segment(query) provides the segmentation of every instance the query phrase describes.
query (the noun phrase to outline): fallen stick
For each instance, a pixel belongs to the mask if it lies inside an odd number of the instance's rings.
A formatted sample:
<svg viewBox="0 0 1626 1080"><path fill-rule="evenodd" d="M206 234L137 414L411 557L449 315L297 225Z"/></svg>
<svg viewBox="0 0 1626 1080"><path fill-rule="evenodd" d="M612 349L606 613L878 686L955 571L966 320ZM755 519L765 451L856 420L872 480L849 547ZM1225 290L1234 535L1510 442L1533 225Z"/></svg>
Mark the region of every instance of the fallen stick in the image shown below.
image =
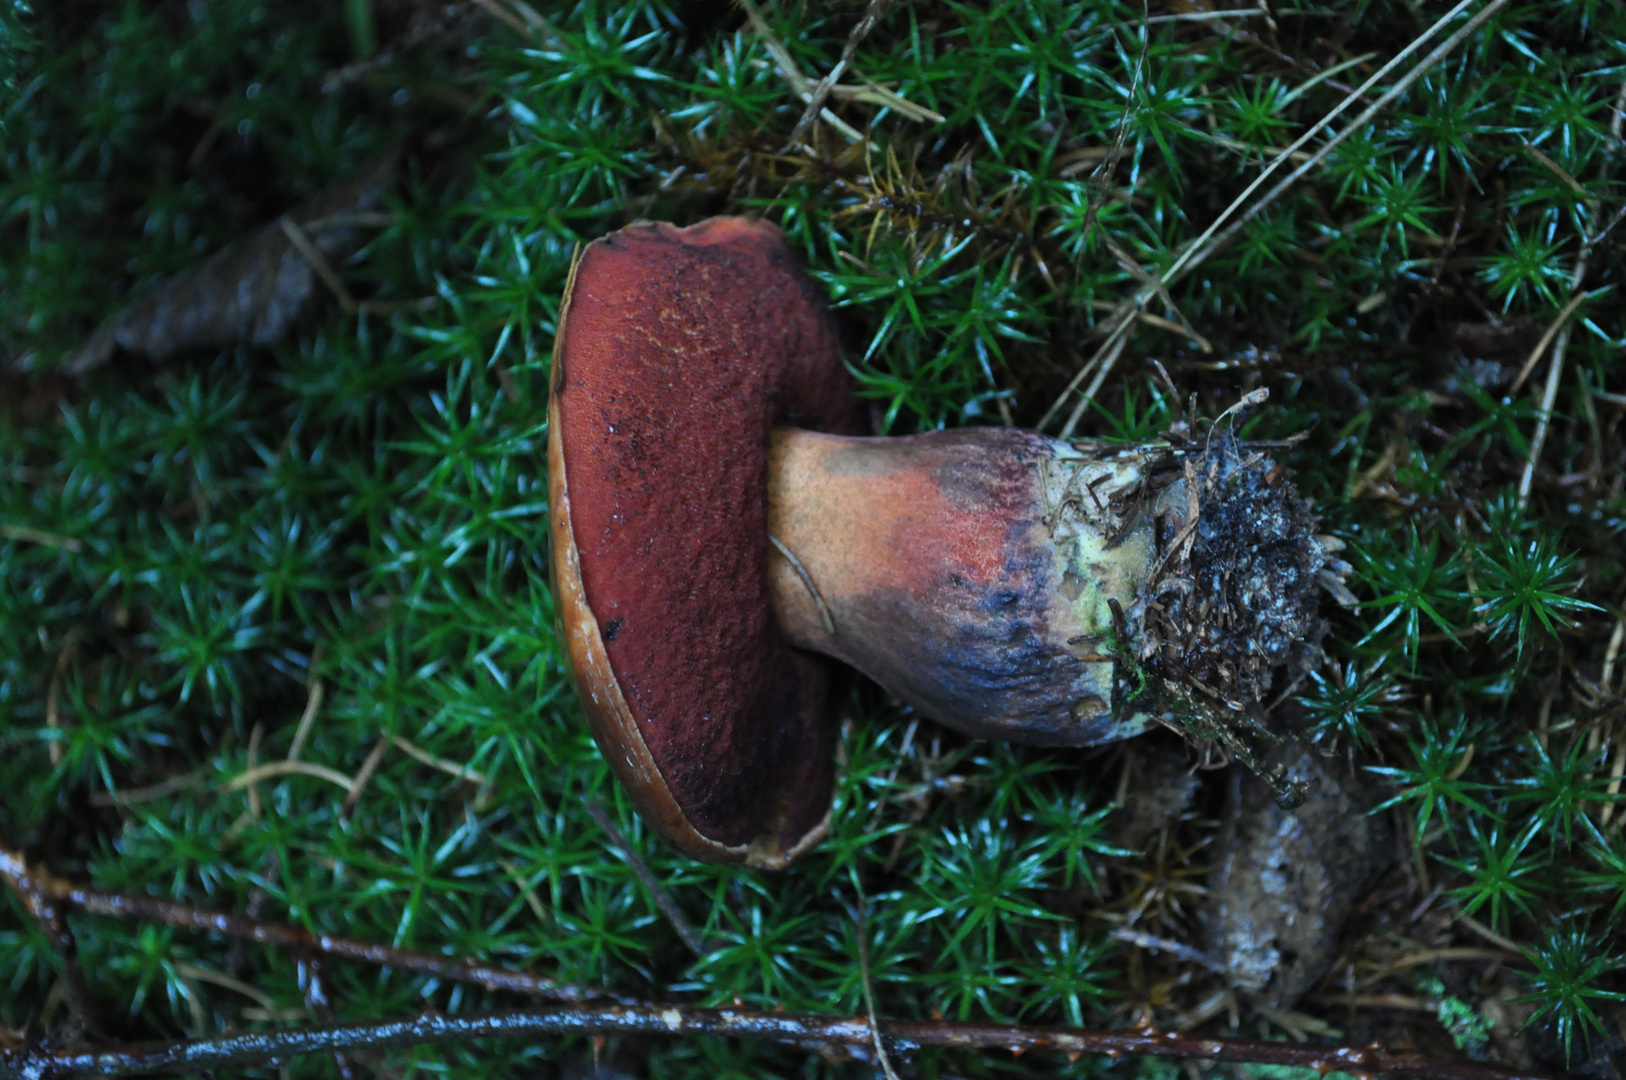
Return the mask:
<svg viewBox="0 0 1626 1080"><path fill-rule="evenodd" d="M879 1021L874 1029L867 1018L799 1015L652 1003L643 1005L563 1006L463 1016L432 1014L392 1021L330 1024L214 1038L79 1051L54 1050L37 1043L0 1051L0 1080L51 1080L72 1075L129 1076L264 1064L302 1054L414 1046L489 1038L639 1034L749 1038L807 1047L836 1044L868 1049L879 1034L895 1053L906 1054L930 1046L1023 1052L1045 1049L1075 1058L1081 1054L1134 1055L1306 1067L1325 1073L1336 1070L1373 1078L1412 1076L1424 1080L1540 1080L1539 1075L1479 1063L1435 1060L1382 1047L1325 1047L1229 1038L1204 1038L1144 1029L1120 1032L935 1021Z"/></svg>
<svg viewBox="0 0 1626 1080"><path fill-rule="evenodd" d="M21 896L46 898L54 904L108 917L158 924L269 945L301 955L329 956L410 971L490 989L568 1001L600 999L623 1000L601 989L565 984L543 976L470 961L463 958L419 952L325 934L143 896L104 893L81 887L32 867L16 852L0 845L0 876Z"/></svg>
<svg viewBox="0 0 1626 1080"><path fill-rule="evenodd" d="M0 1034L0 1080L53 1080L74 1075L127 1076L269 1063L297 1055L432 1044L494 1037L596 1035L631 1033L752 1038L809 1048L838 1045L867 1060L880 1037L892 1052L905 1054L930 1046L1022 1052L1045 1049L1073 1057L1087 1053L1283 1065L1353 1073L1365 1078L1414 1077L1420 1080L1548 1080L1541 1074L1468 1061L1432 1059L1382 1046L1319 1046L1222 1037L1197 1037L1143 1027L1124 1031L848 1017L711 1009L676 1003L638 1002L522 972L331 936L151 898L96 892L30 867L20 854L0 845L0 877L19 893L89 913L218 934L288 949L299 955L321 954L397 968L494 989L572 1000L576 1004L463 1016L430 1014L408 1019L315 1025L176 1042L68 1050L43 1042L9 1042ZM594 997L608 1000L603 1004L579 1003Z"/></svg>

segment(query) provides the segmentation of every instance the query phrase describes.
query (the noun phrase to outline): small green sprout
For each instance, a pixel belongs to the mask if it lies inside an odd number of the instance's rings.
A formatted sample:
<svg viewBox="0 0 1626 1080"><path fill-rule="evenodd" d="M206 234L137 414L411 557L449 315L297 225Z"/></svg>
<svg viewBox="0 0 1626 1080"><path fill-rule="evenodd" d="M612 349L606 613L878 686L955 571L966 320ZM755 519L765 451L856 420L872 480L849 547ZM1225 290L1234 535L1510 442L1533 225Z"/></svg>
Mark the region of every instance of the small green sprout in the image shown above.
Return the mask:
<svg viewBox="0 0 1626 1080"><path fill-rule="evenodd" d="M1593 1006L1600 1003L1626 1001L1626 993L1601 988L1597 984L1605 975L1622 967L1619 956L1608 951L1602 942L1586 929L1571 926L1548 929L1535 945L1525 949L1525 955L1535 970L1524 976L1531 990L1518 1000L1534 1001L1538 1007L1528 1023L1548 1023L1553 1025L1559 1043L1569 1055L1577 1039L1588 1046L1593 1033L1602 1030L1602 1022Z"/></svg>
<svg viewBox="0 0 1626 1080"><path fill-rule="evenodd" d="M1574 559L1557 553L1549 536L1525 541L1506 536L1495 551L1484 545L1478 550L1482 564L1480 587L1475 593L1477 612L1489 628L1493 638L1513 637L1521 657L1532 628L1537 624L1550 636L1565 624L1565 613L1600 609L1595 605L1570 595L1579 584L1573 580Z"/></svg>
<svg viewBox="0 0 1626 1080"><path fill-rule="evenodd" d="M1330 676L1316 670L1309 674L1317 693L1299 699L1313 723L1310 739L1328 751L1341 744L1357 750L1369 747L1375 742L1370 727L1398 695L1392 680L1379 672L1388 657L1384 656L1363 673L1355 663L1331 665Z"/></svg>
<svg viewBox="0 0 1626 1080"><path fill-rule="evenodd" d="M1610 847L1589 809L1623 801L1626 796L1610 789L1620 778L1609 776L1600 751L1587 749L1583 740L1576 739L1562 755L1555 755L1533 734L1526 742L1534 765L1530 774L1515 780L1509 795L1513 801L1534 804L1534 824L1562 837L1563 846L1568 849L1572 843L1574 827L1578 825L1598 844Z"/></svg>
<svg viewBox="0 0 1626 1080"><path fill-rule="evenodd" d="M1455 553L1441 561L1438 536L1421 539L1414 525L1409 531L1408 546L1403 550L1386 537L1369 550L1358 545L1352 545L1365 564L1357 572L1378 595L1361 606L1388 609L1384 617L1358 644L1365 645L1398 621L1403 654L1414 660L1420 647L1424 618L1440 632L1455 641L1459 629L1451 617L1463 594L1455 587L1463 572Z"/></svg>
<svg viewBox="0 0 1626 1080"><path fill-rule="evenodd" d="M1528 914L1544 890L1542 886L1544 868L1537 859L1525 857L1525 852L1532 839L1542 831L1545 823L1538 817L1521 830L1514 831L1501 824L1482 827L1477 819L1470 819L1468 829L1476 850L1466 858L1441 860L1469 876L1469 884L1453 889L1451 895L1461 903L1463 915L1471 915L1488 905L1490 924L1493 928L1503 928L1515 909Z"/></svg>
<svg viewBox="0 0 1626 1080"><path fill-rule="evenodd" d="M1426 719L1419 724L1420 738L1407 739L1413 764L1409 766L1368 766L1368 771L1386 778L1389 783L1404 789L1373 808L1375 812L1408 803L1415 803L1416 835L1421 841L1437 812L1441 824L1450 827L1453 809L1487 815L1492 813L1478 794L1488 789L1487 785L1462 778L1475 753L1466 719L1460 717L1449 725Z"/></svg>
<svg viewBox="0 0 1626 1080"><path fill-rule="evenodd" d="M1458 1048L1476 1057L1483 1054L1489 1042L1492 1023L1470 1003L1458 997L1447 994L1443 983L1439 978L1427 977L1418 981L1418 989L1433 1001L1436 1017Z"/></svg>

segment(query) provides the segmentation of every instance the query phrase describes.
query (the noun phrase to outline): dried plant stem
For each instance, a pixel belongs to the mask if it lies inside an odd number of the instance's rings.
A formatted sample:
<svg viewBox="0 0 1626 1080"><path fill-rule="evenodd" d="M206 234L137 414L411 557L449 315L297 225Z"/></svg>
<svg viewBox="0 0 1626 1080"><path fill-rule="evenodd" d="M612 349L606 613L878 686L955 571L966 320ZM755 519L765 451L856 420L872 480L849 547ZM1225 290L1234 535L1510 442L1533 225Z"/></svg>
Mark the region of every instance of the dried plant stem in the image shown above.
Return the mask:
<svg viewBox="0 0 1626 1080"><path fill-rule="evenodd" d="M1091 382L1081 395L1063 427L1059 437L1066 439L1072 436L1088 405L1092 401L1119 359L1128 342L1128 332L1141 308L1141 303L1125 304L1125 316L1114 320L1107 339L1066 392L1071 393L1084 374L1094 368L1095 374ZM1062 399L1058 399L1058 406L1065 398L1065 393Z"/></svg>
<svg viewBox="0 0 1626 1080"><path fill-rule="evenodd" d="M101 1028L82 968L78 961L76 941L66 921L62 903L35 880L26 878L12 884L17 894L57 954L60 963L63 994L72 1016L89 1034L100 1034Z"/></svg>
<svg viewBox="0 0 1626 1080"><path fill-rule="evenodd" d="M836 1017L697 1008L683 1005L650 1003L641 1005L565 1006L461 1016L433 1014L393 1021L320 1025L165 1044L128 1046L88 1051L56 1051L34 1043L0 1051L0 1080L50 1080L71 1075L143 1075L261 1064L302 1054L458 1042L481 1038L631 1034L749 1038L807 1047L842 1045L863 1050L873 1045L874 1033L866 1017ZM1143 1028L1120 1032L1095 1032L1078 1029L933 1021L879 1021L879 1031L896 1052L907 1054L929 1046L1022 1052L1048 1050L1074 1057L1085 1054L1158 1056L1189 1060L1271 1064L1348 1072L1372 1078L1408 1076L1428 1080L1536 1080L1540 1074L1467 1061L1443 1061L1373 1045L1365 1047L1327 1047L1243 1039L1193 1037Z"/></svg>
<svg viewBox="0 0 1626 1080"><path fill-rule="evenodd" d="M1530 353L1521 369L1508 390L1508 397L1516 394L1522 387L1551 343L1567 322L1568 318L1585 298L1585 294L1577 291L1549 326Z"/></svg>
<svg viewBox="0 0 1626 1080"><path fill-rule="evenodd" d="M870 0L864 15L851 31L838 61L810 92L804 112L793 129L789 141L791 147L803 144L809 131L823 110L825 102L839 79L849 66L858 47L871 31L890 5L891 0Z"/></svg>
<svg viewBox="0 0 1626 1080"><path fill-rule="evenodd" d="M1373 86L1430 39L1444 24L1467 8L1473 0L1462 0L1418 38L1273 159L1253 182L1221 213L1206 231L1189 244L1170 266L1120 305L1121 314L1111 321L1107 338L1039 422L1043 429L1081 384L1085 371L1100 364L1096 376L1072 412L1060 435L1068 438L1120 354L1137 315L1162 290L1174 284L1239 235L1244 226L1324 160L1332 150L1361 129L1484 24L1507 0L1491 0L1468 22L1439 45L1342 130L1337 133L1246 210L1240 209L1276 169L1293 159L1297 152Z"/></svg>
<svg viewBox="0 0 1626 1080"><path fill-rule="evenodd" d="M1336 147L1363 128L1483 25L1490 17L1507 4L1509 0L1490 0L1476 15L1422 59L1347 126L1328 140L1259 200L1242 212L1222 232L1219 227L1238 209L1279 164L1287 162L1305 144L1450 21L1468 7L1472 0L1462 0L1351 94L1316 125L1274 158L1268 167L1162 275L1170 283L1180 279L1237 236L1248 221L1263 211L1325 159Z"/></svg>
<svg viewBox="0 0 1626 1080"><path fill-rule="evenodd" d="M657 907L689 950L696 956L703 956L710 951L699 934L688 921L676 903L646 863L621 833L605 809L594 799L586 803L587 812L607 835L612 844L627 862L641 882L651 894Z"/></svg>
<svg viewBox="0 0 1626 1080"><path fill-rule="evenodd" d="M32 909L35 898L62 908L75 908L91 914L162 925L259 943L301 954L318 954L411 971L490 989L568 1001L581 1001L614 996L595 989L563 984L549 978L455 958L356 941L246 917L201 909L148 897L105 893L83 888L29 866L19 853L0 845L0 876Z"/></svg>
<svg viewBox="0 0 1626 1080"><path fill-rule="evenodd" d="M860 886L858 896L858 905L855 914L858 956L866 1012L876 1057L886 1080L900 1080L887 1052L881 1033L874 1004L873 985L871 980L868 945L867 900Z"/></svg>
<svg viewBox="0 0 1626 1080"><path fill-rule="evenodd" d="M328 288L346 313L355 313L358 309L357 301L327 259L310 239L301 226L293 221L291 217L285 216L279 220L279 225L288 240Z"/></svg>
<svg viewBox="0 0 1626 1080"><path fill-rule="evenodd" d="M766 22L753 0L740 0L753 31L762 39L782 78L796 94L811 102L812 96L811 81L800 72L793 59ZM822 105L816 114L851 143L867 143L863 135Z"/></svg>
<svg viewBox="0 0 1626 1080"><path fill-rule="evenodd" d="M1528 455L1519 485L1518 501L1521 508L1527 504L1537 464L1545 442L1562 375L1571 327L1568 317L1585 296L1582 290L1593 248L1593 237L1601 235L1601 199L1590 199L1587 232L1583 234L1570 285L1572 297L1547 333L1553 336L1552 355ZM1603 169L1606 177L1616 151L1621 141L1626 111L1626 83L1623 83L1616 100L1610 127L1611 139L1604 156Z"/></svg>

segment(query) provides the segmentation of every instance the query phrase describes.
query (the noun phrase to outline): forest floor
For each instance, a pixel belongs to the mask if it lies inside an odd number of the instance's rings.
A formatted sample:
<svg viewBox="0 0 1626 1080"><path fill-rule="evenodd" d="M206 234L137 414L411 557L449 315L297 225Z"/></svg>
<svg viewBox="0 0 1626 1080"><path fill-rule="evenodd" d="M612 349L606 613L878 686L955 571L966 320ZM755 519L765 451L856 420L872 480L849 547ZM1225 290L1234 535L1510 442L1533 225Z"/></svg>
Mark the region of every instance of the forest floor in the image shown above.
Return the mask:
<svg viewBox="0 0 1626 1080"><path fill-rule="evenodd" d="M1626 655L1626 322L1621 315L1626 6L1606 0L1150 0L769 4L650 0L530 7L515 0L0 0L0 845L85 885L517 970L642 1000L881 1017L1172 1029L1258 1038L1409 1046L1429 1055L1605 1079L1626 1071ZM1325 661L1264 719L1311 756L1363 823L1357 873L1327 850L1337 820L1303 819L1299 883L1251 891L1214 873L1260 819L1227 755L1169 732L1084 750L971 741L915 716L869 683L852 688L829 838L784 873L698 864L644 829L589 738L556 641L546 562L545 399L557 307L577 246L641 217L687 223L728 211L775 221L835 308L878 433L1007 423L1072 437L1138 442L1268 389L1237 427L1250 440L1303 439L1277 452L1352 566L1353 608L1326 603ZM0 903L0 1029L73 1040L147 1040L515 1006L515 996L398 969L330 960L313 994L309 958L144 921L69 914L73 960L10 895ZM652 1076L857 1075L841 1055L710 1037L482 1041L394 1050L365 1062L377 1074ZM1180 1075L1167 1061L932 1049L899 1064L908 1075ZM1266 897L1315 930L1290 949L1233 947L1220 911ZM697 936L694 952L638 869L646 866ZM329 1075L342 1066L320 1054L288 1063L287 1075ZM821 110L805 101L840 66Z"/></svg>

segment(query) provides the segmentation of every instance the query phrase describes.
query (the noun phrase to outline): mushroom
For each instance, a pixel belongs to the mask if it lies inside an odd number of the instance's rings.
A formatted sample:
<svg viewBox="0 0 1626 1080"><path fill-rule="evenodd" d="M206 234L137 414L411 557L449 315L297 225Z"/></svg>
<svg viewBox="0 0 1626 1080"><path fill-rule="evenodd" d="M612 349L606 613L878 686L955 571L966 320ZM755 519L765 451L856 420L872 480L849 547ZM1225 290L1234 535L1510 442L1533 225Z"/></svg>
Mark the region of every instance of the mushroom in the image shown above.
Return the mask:
<svg viewBox="0 0 1626 1080"><path fill-rule="evenodd" d="M549 406L550 541L560 633L593 735L641 814L665 838L695 857L779 868L816 842L827 827L841 679L853 667L926 716L972 736L1078 747L1125 738L1164 722L1238 750L1279 671L1300 679L1319 649L1318 592L1343 587L1332 541L1314 536L1314 515L1264 449L1219 433L1128 448L1068 442L1013 428L974 428L888 438L870 437L825 304L771 224L726 216L688 227L640 222L588 245L573 268L559 319Z"/></svg>

